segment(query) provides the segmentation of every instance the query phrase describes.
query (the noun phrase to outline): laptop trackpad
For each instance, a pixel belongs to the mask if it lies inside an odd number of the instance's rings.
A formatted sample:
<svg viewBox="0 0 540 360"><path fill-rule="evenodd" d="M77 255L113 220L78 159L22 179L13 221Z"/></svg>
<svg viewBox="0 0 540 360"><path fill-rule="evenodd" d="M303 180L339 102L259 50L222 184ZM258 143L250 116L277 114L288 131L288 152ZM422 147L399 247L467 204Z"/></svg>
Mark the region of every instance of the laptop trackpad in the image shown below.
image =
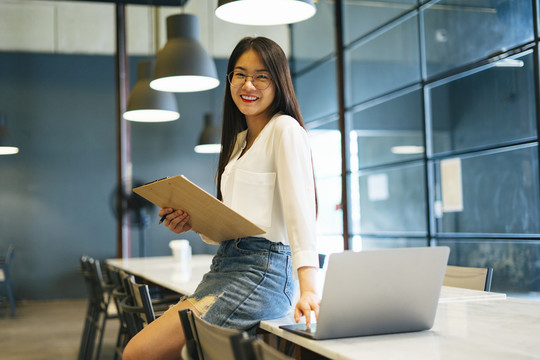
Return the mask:
<svg viewBox="0 0 540 360"><path fill-rule="evenodd" d="M279 327L285 330L287 330L300 335L308 337L313 338L316 332L317 327L317 323L312 323L308 329L306 325L307 324L302 323L300 324L285 325L279 326Z"/></svg>

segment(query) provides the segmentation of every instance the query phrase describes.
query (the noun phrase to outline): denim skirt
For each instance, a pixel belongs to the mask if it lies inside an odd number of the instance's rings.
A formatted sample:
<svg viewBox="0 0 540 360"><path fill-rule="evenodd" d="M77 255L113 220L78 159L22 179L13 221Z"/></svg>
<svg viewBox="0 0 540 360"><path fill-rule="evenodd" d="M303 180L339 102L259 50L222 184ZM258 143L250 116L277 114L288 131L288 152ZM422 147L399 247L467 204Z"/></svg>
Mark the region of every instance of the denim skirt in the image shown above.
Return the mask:
<svg viewBox="0 0 540 360"><path fill-rule="evenodd" d="M291 308L295 293L295 284L292 274L292 258L289 246L281 243L275 243L263 238L255 237L248 237L221 242L214 258L209 272L205 274L193 295L186 297L201 313L201 317L208 322L219 326L254 332L258 324L262 320L279 318L287 315Z"/></svg>

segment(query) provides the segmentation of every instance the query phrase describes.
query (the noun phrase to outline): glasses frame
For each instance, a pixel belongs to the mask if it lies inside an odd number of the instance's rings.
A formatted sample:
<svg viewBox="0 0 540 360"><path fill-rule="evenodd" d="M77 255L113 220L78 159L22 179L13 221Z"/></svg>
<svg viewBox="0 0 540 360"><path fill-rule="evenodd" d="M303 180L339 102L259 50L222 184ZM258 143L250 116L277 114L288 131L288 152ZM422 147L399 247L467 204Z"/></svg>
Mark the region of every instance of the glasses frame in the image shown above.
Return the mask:
<svg viewBox="0 0 540 360"><path fill-rule="evenodd" d="M227 74L227 79L229 83L232 87L239 88L243 87L248 80L248 78L251 78L250 83L258 90L264 90L268 88L273 80L274 79L270 76L271 74L265 71L263 71L257 72L252 75L245 75L244 83L241 85L233 85L231 78L235 72L241 72L242 71L234 70ZM260 73L269 74L269 78L268 84L266 87L262 88L256 86L254 80L254 76Z"/></svg>

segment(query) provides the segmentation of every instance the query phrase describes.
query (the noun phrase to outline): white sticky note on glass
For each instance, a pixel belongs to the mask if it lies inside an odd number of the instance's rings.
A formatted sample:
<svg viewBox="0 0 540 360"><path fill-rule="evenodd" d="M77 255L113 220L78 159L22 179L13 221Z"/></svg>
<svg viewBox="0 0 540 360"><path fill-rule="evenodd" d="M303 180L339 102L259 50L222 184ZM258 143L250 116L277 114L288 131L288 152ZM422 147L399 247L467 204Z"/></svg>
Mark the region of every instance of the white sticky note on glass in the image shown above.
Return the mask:
<svg viewBox="0 0 540 360"><path fill-rule="evenodd" d="M383 173L381 174L371 175L367 177L368 195L368 199L371 201L378 201L387 200L389 197L388 180L388 176Z"/></svg>
<svg viewBox="0 0 540 360"><path fill-rule="evenodd" d="M442 207L443 212L458 212L463 211L463 198L462 185L461 162L462 161L458 158L441 160L440 164L441 178Z"/></svg>

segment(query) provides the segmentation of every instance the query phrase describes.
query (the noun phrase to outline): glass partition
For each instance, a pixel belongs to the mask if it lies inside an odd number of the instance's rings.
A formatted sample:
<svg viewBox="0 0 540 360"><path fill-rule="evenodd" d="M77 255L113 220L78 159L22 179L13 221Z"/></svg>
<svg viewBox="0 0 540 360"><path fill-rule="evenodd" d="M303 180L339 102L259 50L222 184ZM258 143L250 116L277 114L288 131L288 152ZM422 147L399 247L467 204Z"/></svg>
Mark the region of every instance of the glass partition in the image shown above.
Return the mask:
<svg viewBox="0 0 540 360"><path fill-rule="evenodd" d="M426 74L428 79L438 74L481 59L491 56L495 53L504 51L533 40L532 0L478 0L473 2L464 0L444 0L430 3L423 10L424 39L426 58Z"/></svg>
<svg viewBox="0 0 540 360"><path fill-rule="evenodd" d="M529 234L537 236L540 232L540 204L538 162L538 146L534 143L506 148L469 154L458 157L435 161L435 182L436 194L434 203L437 233L483 234L494 236L501 234Z"/></svg>
<svg viewBox="0 0 540 360"><path fill-rule="evenodd" d="M351 170L389 163L405 161L413 159L422 159L424 155L424 137L422 91L418 88L406 92L395 94L371 106L367 106L353 113L351 136Z"/></svg>
<svg viewBox="0 0 540 360"><path fill-rule="evenodd" d="M412 16L396 23L389 30L382 33L361 43L357 46L346 50L345 54L346 82L347 94L346 98L347 106L352 106L377 97L384 94L420 81L420 69L418 27L418 16Z"/></svg>
<svg viewBox="0 0 540 360"><path fill-rule="evenodd" d="M396 233L405 235L426 236L427 230L427 225L425 174L425 168L423 162L418 162L361 172L351 177L351 210L352 222L351 227L353 235Z"/></svg>
<svg viewBox="0 0 540 360"><path fill-rule="evenodd" d="M430 100L427 112L430 116L432 149L433 154L470 149L536 137L536 121L534 75L534 64L532 51L525 54L501 60L479 70L459 75L426 88Z"/></svg>
<svg viewBox="0 0 540 360"><path fill-rule="evenodd" d="M492 239L440 239L437 245L450 247L449 265L493 268L493 274L491 291L505 293L509 296L518 297L537 298L540 294L540 242L527 242L516 240Z"/></svg>
<svg viewBox="0 0 540 360"><path fill-rule="evenodd" d="M376 29L382 25L413 9L416 5L416 0L376 0L372 1L358 0L349 0L344 2L343 19L344 17L344 43L348 44L357 39Z"/></svg>
<svg viewBox="0 0 540 360"><path fill-rule="evenodd" d="M317 10L316 14L308 20L297 23L291 25L291 42L292 52L294 59L294 68L295 72L301 71L308 66L331 54L335 53L334 14L334 2L327 0L320 0L315 2Z"/></svg>
<svg viewBox="0 0 540 360"><path fill-rule="evenodd" d="M333 60L325 62L306 72L300 75L295 78L295 88L300 108L304 121L307 123L311 121L325 117L332 114L336 114L338 110L337 97L336 62Z"/></svg>

